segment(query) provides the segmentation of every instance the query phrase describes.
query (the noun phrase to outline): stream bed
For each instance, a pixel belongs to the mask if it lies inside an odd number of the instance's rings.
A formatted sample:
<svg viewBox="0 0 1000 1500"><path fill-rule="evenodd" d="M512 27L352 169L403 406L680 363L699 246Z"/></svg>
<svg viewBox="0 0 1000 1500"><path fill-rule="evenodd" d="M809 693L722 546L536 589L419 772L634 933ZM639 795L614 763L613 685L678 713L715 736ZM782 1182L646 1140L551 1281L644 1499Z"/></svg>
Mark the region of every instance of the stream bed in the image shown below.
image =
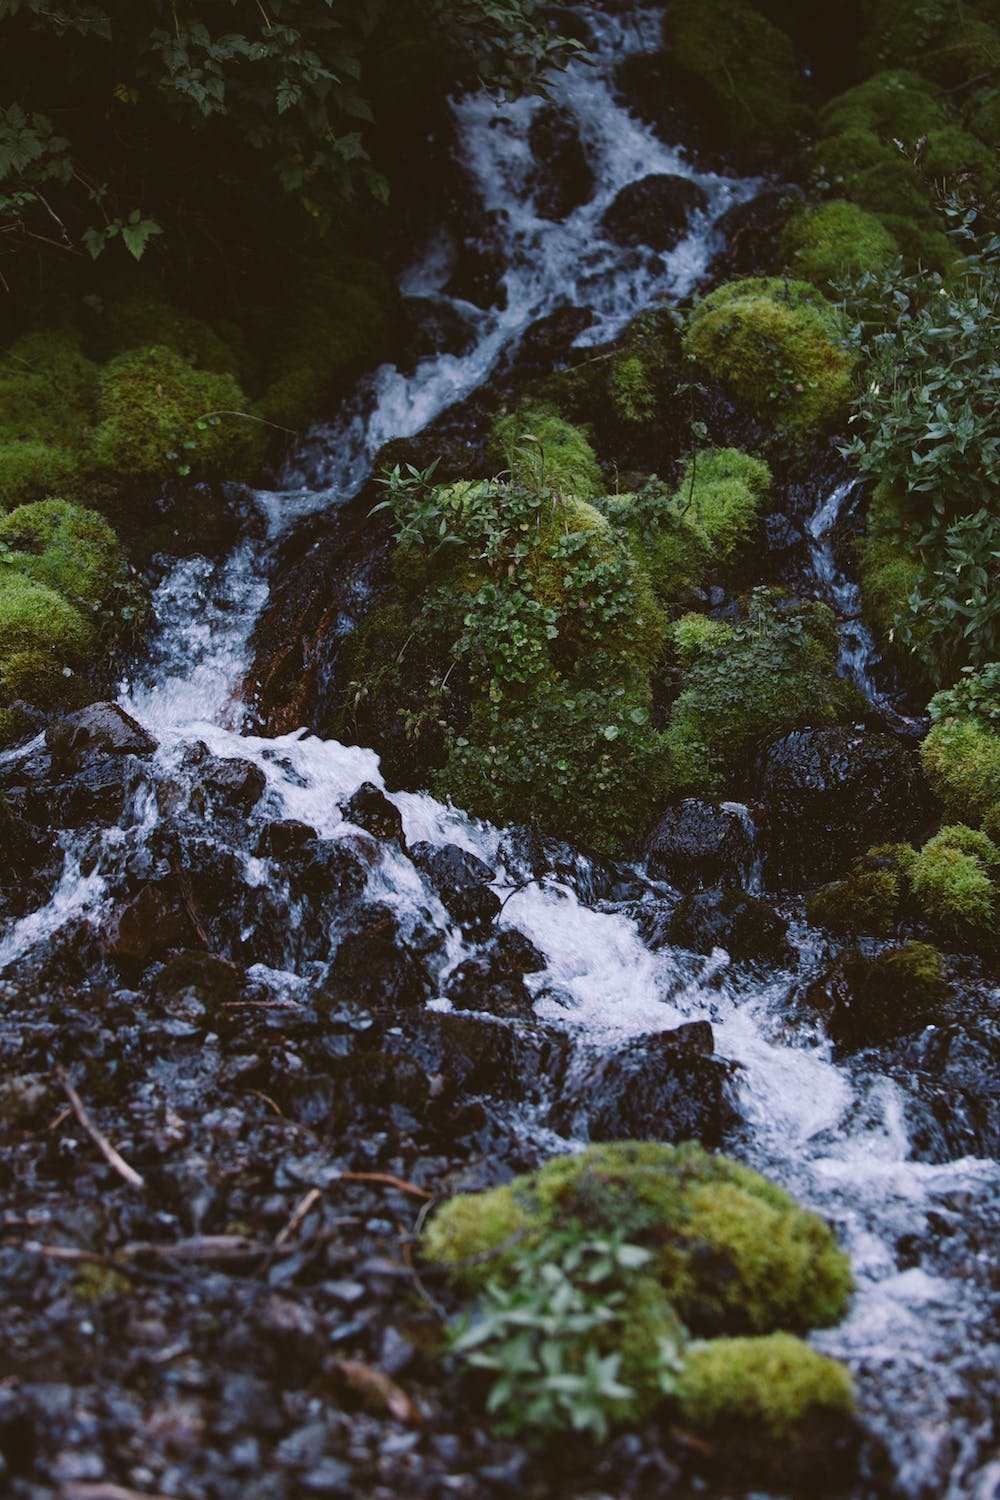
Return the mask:
<svg viewBox="0 0 1000 1500"><path fill-rule="evenodd" d="M226 561L187 557L166 569L154 601L157 627L148 662L119 700L150 738L121 744L114 757L38 742L3 756L0 779L26 817L43 805L52 836L50 898L6 920L0 939L0 978L9 1006L0 1026L0 1062L41 1080L56 1056L82 1068L82 1087L120 1151L157 1185L153 1201L136 1208L84 1138L70 1149L50 1134L37 1161L26 1138L12 1155L2 1220L11 1348L31 1346L31 1300L45 1304L65 1373L57 1382L41 1340L37 1376L15 1392L0 1357L0 1423L38 1432L7 1464L19 1498L85 1500L105 1481L182 1497L314 1494L512 1494L526 1481L523 1456L428 1411L426 1433L400 1403L389 1423L344 1351L367 1339L368 1356L406 1390L421 1344L393 1301L399 1236L411 1233L421 1194L482 1184L620 1125L696 1133L772 1177L830 1221L852 1258L858 1287L847 1321L812 1340L851 1366L864 1422L889 1456L886 1470L857 1489L923 1500L994 1500L1000 1495L1000 1170L982 1123L946 1130L932 1036L908 1050L840 1055L801 996L830 969L830 939L807 926L798 898L775 901L789 935L783 958L743 960L649 941L650 922L677 902L677 890L639 865L610 868L477 822L423 794L386 788L375 752L298 731L269 739L249 732L243 683L276 549L293 528L331 517L359 492L383 443L415 434L478 388L533 324L569 304L590 313L577 346L606 344L650 301L690 295L722 243L716 221L762 183L699 169L681 148L666 147L616 96L614 64L655 44L655 10L588 11L597 62L557 78L552 102L573 121L593 172L586 197L556 221L540 211L541 180L529 145L538 99L503 107L473 96L456 104L458 133L503 265L500 290L483 307L449 291L458 247L443 229L402 277L403 292L462 318L469 347L376 371L332 423L310 434L278 487L246 497L255 524ZM882 722L905 737L920 731L879 665L853 583L836 562L829 535L856 495L846 475L826 476L805 500L804 533L815 590L839 615L843 663ZM483 958L483 914L457 914L428 872L445 849L488 866L489 923L528 939L540 963L516 975L517 1013L470 1017L457 977ZM622 247L602 234L601 221L622 187L654 171L687 177L705 197L672 251ZM213 1234L219 1242L198 1269L146 1252L127 1309L97 1277L89 1250ZM566 1495L682 1494L685 1481L643 1438L603 1475L568 1476ZM350 943L381 923L395 935L358 953L405 1002L393 1022L345 1002ZM708 1021L714 1046L684 1077L658 1076L656 1038ZM766 892L752 810L727 804L744 829L743 885ZM186 978L171 961L149 981L157 932L164 948L208 949ZM1000 996L973 967L963 978L968 1006L997 1019ZM611 1058L619 1092L600 1123L588 1098ZM655 1081L645 1122L629 1106L637 1058ZM43 1082L21 1121L51 1120L60 1105ZM335 1186L349 1172L387 1173L418 1194L372 1183ZM273 1391L292 1368L316 1377L281 1403ZM352 1393L365 1416L333 1416L329 1390ZM327 1195L309 1223L288 1224L313 1190ZM82 1255L40 1260L38 1242ZM262 1222L280 1251L259 1259Z"/></svg>

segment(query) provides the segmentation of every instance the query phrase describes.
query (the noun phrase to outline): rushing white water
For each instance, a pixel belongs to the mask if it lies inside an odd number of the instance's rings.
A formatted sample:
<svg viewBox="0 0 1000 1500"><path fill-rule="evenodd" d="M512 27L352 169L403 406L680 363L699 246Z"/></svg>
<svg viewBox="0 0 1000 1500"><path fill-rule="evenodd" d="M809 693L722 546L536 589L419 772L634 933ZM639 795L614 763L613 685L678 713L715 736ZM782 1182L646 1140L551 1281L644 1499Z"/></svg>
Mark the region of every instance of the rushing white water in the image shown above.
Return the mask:
<svg viewBox="0 0 1000 1500"><path fill-rule="evenodd" d="M584 906L570 887L551 880L520 889L499 863L500 834L421 794L394 794L409 842L457 843L488 861L505 902L502 921L525 932L545 954L548 967L536 980L539 1018L569 1030L584 1046L607 1049L695 1018L712 1022L718 1054L739 1064L738 1101L747 1128L742 1153L832 1219L854 1259L859 1289L850 1318L817 1340L825 1350L849 1360L857 1375L863 1408L891 1448L902 1495L921 1500L994 1500L1000 1491L997 1461L989 1446L989 1402L996 1391L996 1301L985 1297L986 1265L944 1272L900 1263L897 1245L927 1239L932 1219L970 1221L989 1248L1000 1225L1000 1168L993 1162L966 1160L932 1166L912 1161L902 1086L859 1065L839 1065L819 1028L790 1020L790 995L815 960L803 942L800 973L735 966L721 950L707 959L676 951L649 952L628 915ZM503 236L507 298L503 311L466 308L477 332L471 354L425 359L411 375L383 366L338 421L309 444L287 490L257 497L271 534L356 492L377 449L388 438L411 434L483 381L508 343L568 297L595 311L589 338L607 338L654 295L686 293L696 282L713 250L712 222L726 206L752 193L753 185L695 172L680 152L663 146L615 101L609 82L613 59L652 43L656 12L592 15L599 40L599 66L571 69L556 85L556 97L576 118L596 171L597 194L560 225L539 219L531 197L525 141L536 102L524 101L501 110L475 97L457 107L464 141L486 207L495 211ZM247 542L219 570L201 558L183 560L167 575L154 600L160 630L149 668L121 701L160 740L154 774L165 782L180 776L187 747L200 740L216 755L254 760L266 777L269 816L299 819L329 838L346 831L340 807L363 781L383 785L376 753L298 733L270 740L242 735L240 691L250 631L266 596L265 550ZM618 251L597 233L599 218L622 185L654 171L683 173L705 187L710 206L675 252L661 257ZM5 966L72 916L98 909L106 887L97 864L85 878L71 854L51 907L13 927L0 953ZM852 622L861 618L852 586L836 569L829 534L851 493L847 484L822 498L811 520L817 588ZM430 899L410 861L392 852L370 876L370 891L405 915ZM407 275L406 290L439 294L449 269L447 248L436 247ZM140 841L156 819L155 801L149 794L133 809L131 827L103 835L110 854L115 840ZM845 664L872 693L867 643L855 653L845 634ZM442 978L465 950L452 930L441 966ZM761 886L757 858L745 873L750 886ZM295 977L270 975L293 988Z"/></svg>

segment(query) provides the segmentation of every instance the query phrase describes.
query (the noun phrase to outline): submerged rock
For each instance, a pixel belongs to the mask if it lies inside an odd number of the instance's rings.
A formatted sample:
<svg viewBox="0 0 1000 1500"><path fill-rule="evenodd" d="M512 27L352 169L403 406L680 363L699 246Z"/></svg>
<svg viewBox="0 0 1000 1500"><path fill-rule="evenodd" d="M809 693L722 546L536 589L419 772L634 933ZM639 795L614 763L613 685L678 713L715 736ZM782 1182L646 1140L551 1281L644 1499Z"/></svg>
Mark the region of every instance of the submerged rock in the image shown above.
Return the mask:
<svg viewBox="0 0 1000 1500"><path fill-rule="evenodd" d="M411 849L411 857L455 922L469 935L484 935L501 909L500 899L489 887L495 873L479 858L455 845L436 846L421 840Z"/></svg>

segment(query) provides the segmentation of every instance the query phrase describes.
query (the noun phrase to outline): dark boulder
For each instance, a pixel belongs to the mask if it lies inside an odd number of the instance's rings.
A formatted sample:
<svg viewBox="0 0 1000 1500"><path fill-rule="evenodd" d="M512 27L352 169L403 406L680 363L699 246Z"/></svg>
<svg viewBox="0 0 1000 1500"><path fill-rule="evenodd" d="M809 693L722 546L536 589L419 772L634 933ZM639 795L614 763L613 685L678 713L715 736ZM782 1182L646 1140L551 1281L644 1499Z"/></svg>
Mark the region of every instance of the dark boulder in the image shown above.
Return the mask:
<svg viewBox="0 0 1000 1500"><path fill-rule="evenodd" d="M708 204L704 190L687 178L669 174L652 174L623 188L605 213L602 222L603 233L620 245L645 245L657 251L668 251L674 248L687 231L691 215Z"/></svg>
<svg viewBox="0 0 1000 1500"><path fill-rule="evenodd" d="M788 923L769 904L736 888L699 891L684 897L673 914L668 930L669 942L705 955L717 948L725 949L734 960L768 959L777 962L788 961L793 955L787 939Z"/></svg>
<svg viewBox="0 0 1000 1500"><path fill-rule="evenodd" d="M260 833L256 848L257 856L281 860L301 852L319 838L317 832L312 826L293 819L283 819L266 824Z"/></svg>
<svg viewBox="0 0 1000 1500"><path fill-rule="evenodd" d="M686 890L721 884L740 884L745 883L754 858L754 844L745 817L736 811L696 798L688 798L666 810L658 819L646 842L645 857L649 874Z"/></svg>
<svg viewBox="0 0 1000 1500"><path fill-rule="evenodd" d="M412 371L420 361L444 353L461 357L469 353L475 344L476 334L469 317L445 298L414 296L405 298L402 304L404 344L397 363L404 373Z"/></svg>
<svg viewBox="0 0 1000 1500"><path fill-rule="evenodd" d="M125 810L138 777L142 772L141 763L126 754L113 754L86 763L52 790L48 803L48 816L57 827L77 828L87 824L115 825L123 821Z"/></svg>
<svg viewBox="0 0 1000 1500"><path fill-rule="evenodd" d="M536 210L541 217L559 222L589 200L594 191L595 177L570 111L554 105L547 105L541 109L532 122L528 140L533 159L533 167L529 180Z"/></svg>
<svg viewBox="0 0 1000 1500"><path fill-rule="evenodd" d="M847 1050L876 1045L895 1037L921 1031L928 1024L945 1016L952 992L942 954L924 942L909 942L899 947L887 948L873 958L851 948L840 954L831 967L801 993L805 1005L823 1015L831 1037Z"/></svg>
<svg viewBox="0 0 1000 1500"><path fill-rule="evenodd" d="M837 726L828 728L795 730L768 745L758 758L752 777L753 794L768 810L768 837L765 866L769 876L791 888L824 881L867 847L888 841L906 841L922 829L932 805L914 749L887 735L870 732L859 726Z"/></svg>
<svg viewBox="0 0 1000 1500"><path fill-rule="evenodd" d="M103 702L93 704L49 726L44 735L51 756L53 772L58 776L69 775L110 755L151 755L157 748L157 742L136 720L115 704Z"/></svg>
<svg viewBox="0 0 1000 1500"><path fill-rule="evenodd" d="M561 1087L571 1046L563 1031L537 1024L512 1023L470 1014L443 1014L429 1010L404 1015L382 1035L381 1045L389 1054L406 1056L435 1080L439 1096L444 1103L476 1097L494 1098L507 1102L539 1102Z"/></svg>
<svg viewBox="0 0 1000 1500"><path fill-rule="evenodd" d="M114 910L105 928L104 938L107 952L117 959L137 960L141 963L182 941L189 941L197 936L184 906L178 882L174 880L145 884L132 899Z"/></svg>
<svg viewBox="0 0 1000 1500"><path fill-rule="evenodd" d="M377 839L394 841L405 848L402 817L398 809L381 790L371 783L365 782L357 790L345 805L343 811L345 819L360 827Z"/></svg>
<svg viewBox="0 0 1000 1500"><path fill-rule="evenodd" d="M449 977L444 994L458 1010L480 1011L502 1016L531 1019L533 1014L533 998L523 979L524 974L544 970L546 959L526 936L512 927L498 930L478 954L460 964Z"/></svg>
<svg viewBox="0 0 1000 1500"><path fill-rule="evenodd" d="M696 1037L669 1032L643 1037L614 1053L602 1054L582 1049L572 1061L560 1100L551 1114L549 1124L563 1135L594 1140L651 1139L667 1142L697 1139L709 1147L717 1147L737 1118L729 1095L733 1066L689 1045ZM696 1035L701 1044L711 1040L701 1032Z"/></svg>
<svg viewBox="0 0 1000 1500"><path fill-rule="evenodd" d="M788 190L769 189L750 200L733 205L717 220L716 229L724 235L726 243L723 251L713 260L711 274L718 279L732 279L779 274L784 264L780 244L782 231L791 214L800 204L800 196Z"/></svg>
<svg viewBox="0 0 1000 1500"><path fill-rule="evenodd" d="M454 269L445 288L447 294L481 309L497 308L502 310L507 306L508 294L504 279L506 263L499 241L492 228L488 227L484 232L465 239L458 250Z"/></svg>
<svg viewBox="0 0 1000 1500"><path fill-rule="evenodd" d="M424 840L414 845L411 854L414 863L424 876L454 921L469 935L485 935L501 908L501 901L489 887L495 873L482 860L455 845L435 846Z"/></svg>
<svg viewBox="0 0 1000 1500"><path fill-rule="evenodd" d="M345 933L314 994L314 1002L320 1009L347 1003L378 1009L415 1007L424 1003L432 993L432 980L424 963L409 948L397 918L391 908L379 903L362 909L352 920L351 930Z"/></svg>

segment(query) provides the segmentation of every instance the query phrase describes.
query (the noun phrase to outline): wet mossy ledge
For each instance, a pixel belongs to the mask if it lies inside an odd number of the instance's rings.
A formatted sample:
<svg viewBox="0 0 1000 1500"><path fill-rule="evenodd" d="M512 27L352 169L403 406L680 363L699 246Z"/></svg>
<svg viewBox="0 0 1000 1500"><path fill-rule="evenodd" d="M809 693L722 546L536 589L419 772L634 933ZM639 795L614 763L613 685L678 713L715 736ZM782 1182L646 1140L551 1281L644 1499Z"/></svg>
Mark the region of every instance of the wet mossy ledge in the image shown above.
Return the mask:
<svg viewBox="0 0 1000 1500"><path fill-rule="evenodd" d="M696 1145L617 1142L548 1161L538 1171L486 1192L458 1196L435 1211L422 1234L421 1253L467 1299L478 1299L471 1326L455 1346L474 1368L491 1372L493 1384L483 1387L487 1406L526 1436L545 1439L563 1427L591 1427L588 1398L605 1419L618 1426L636 1425L654 1415L701 1435L708 1462L758 1478L799 1476L824 1455L838 1468L857 1449L852 1382L845 1367L813 1350L800 1336L812 1328L831 1326L845 1315L853 1286L848 1258L825 1223L760 1174ZM575 1283L590 1289L586 1309L596 1315L590 1339L616 1383L581 1385L578 1406L547 1406L543 1370L565 1374L570 1389L584 1357L570 1320L561 1321L554 1305L546 1322L519 1324L524 1378L538 1377L537 1404L518 1410L502 1392L505 1327L497 1309L516 1309L548 1275L570 1297Z"/></svg>

